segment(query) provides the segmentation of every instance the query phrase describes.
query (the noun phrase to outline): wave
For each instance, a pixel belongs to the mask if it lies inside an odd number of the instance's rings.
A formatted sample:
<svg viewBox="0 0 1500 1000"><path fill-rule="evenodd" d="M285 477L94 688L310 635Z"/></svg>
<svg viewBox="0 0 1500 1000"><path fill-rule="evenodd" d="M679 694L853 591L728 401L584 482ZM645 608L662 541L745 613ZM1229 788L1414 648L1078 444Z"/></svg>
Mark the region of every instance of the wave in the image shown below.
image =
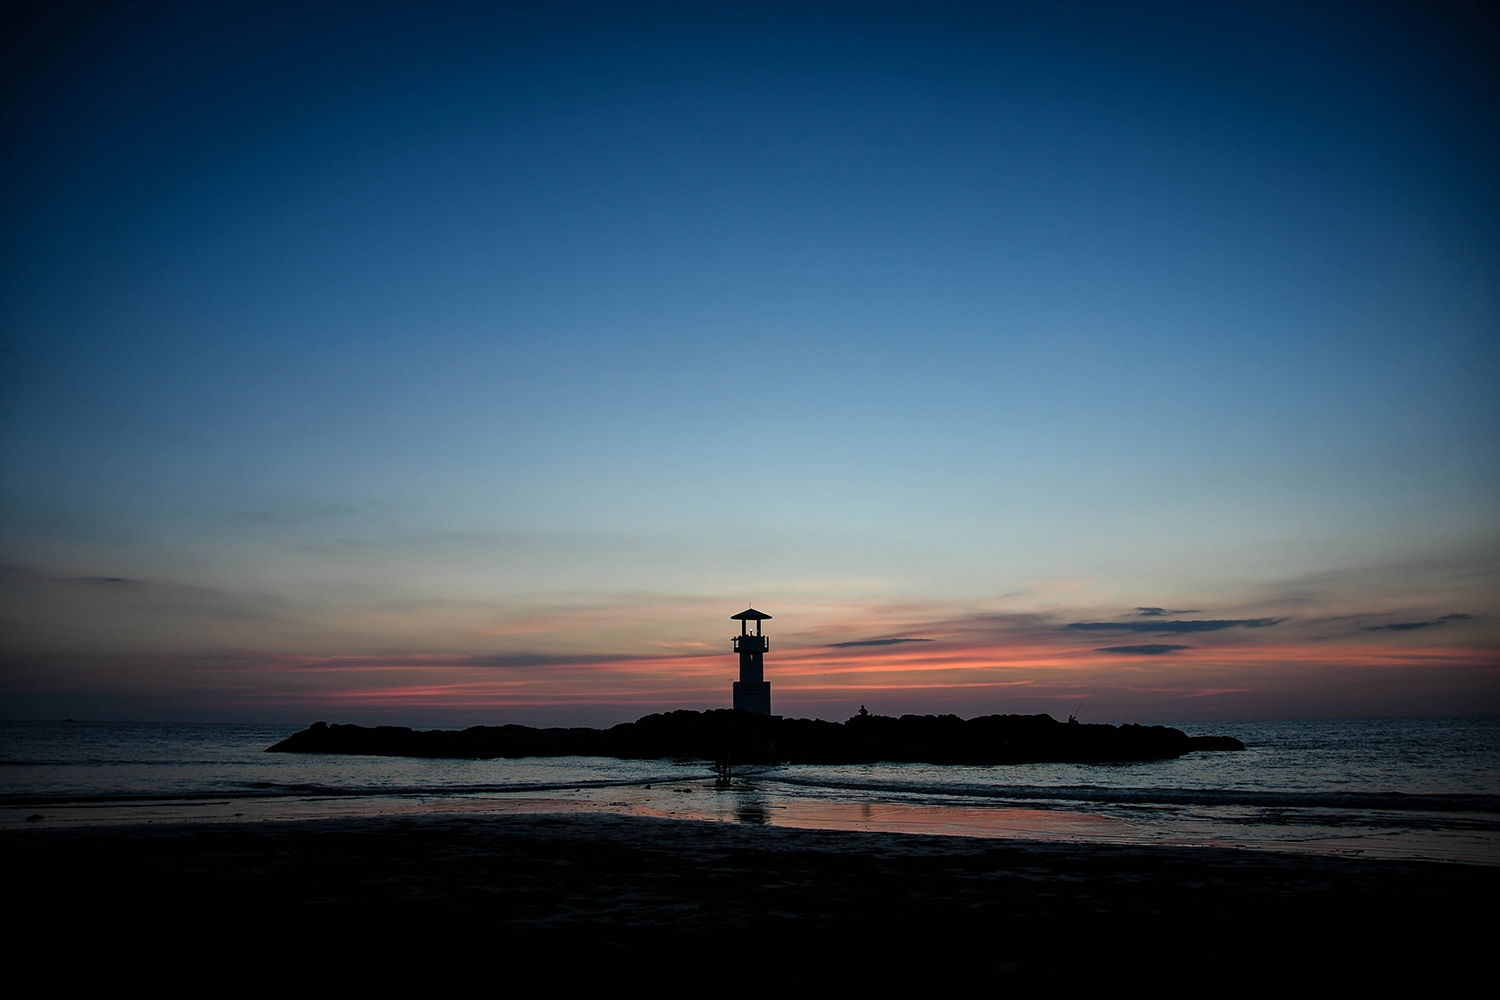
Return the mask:
<svg viewBox="0 0 1500 1000"><path fill-rule="evenodd" d="M1113 804L1229 806L1276 808L1500 813L1500 796L1462 793L1343 792L1310 792L1233 789L1114 787L1081 785L1063 786L945 784L929 782L859 781L778 774L759 776L764 780L806 788L962 797L1020 801L1050 801Z"/></svg>
<svg viewBox="0 0 1500 1000"><path fill-rule="evenodd" d="M1329 790L1201 789L1194 787L1126 787L1079 784L1056 786L840 778L802 774L775 767L736 769L735 777L822 793L868 793L993 801L1096 805L1160 805L1164 807L1231 807L1296 810L1390 811L1394 813L1451 813L1500 814L1500 796L1477 793L1341 792ZM0 793L0 807L36 807L40 805L121 805L136 802L197 802L230 799L320 798L435 799L608 789L695 781L707 775L687 775L677 771L618 778L587 778L583 780L512 781L508 783L402 784L333 784L314 781L243 781L177 790L112 790L88 789Z"/></svg>
<svg viewBox="0 0 1500 1000"><path fill-rule="evenodd" d="M774 770L747 769L740 777L827 793L857 792L1009 802L1110 805L1226 807L1299 810L1326 809L1368 811L1500 814L1500 795L1452 793L1350 792L1145 787L1002 785L841 779L803 776ZM293 798L412 798L435 799L620 788L653 784L667 785L700 779L677 772L631 778L472 784L376 786L258 781L179 791L32 793L0 794L0 807L32 807L46 805L121 805L130 803Z"/></svg>
<svg viewBox="0 0 1500 1000"><path fill-rule="evenodd" d="M53 794L0 794L0 807L211 801L231 799L318 798L415 798L436 799L480 795L496 795L638 786L649 784L669 784L690 779L678 773L644 778L493 784L385 786L358 786L305 783L248 782L233 786L170 792L156 790L133 792L80 792Z"/></svg>

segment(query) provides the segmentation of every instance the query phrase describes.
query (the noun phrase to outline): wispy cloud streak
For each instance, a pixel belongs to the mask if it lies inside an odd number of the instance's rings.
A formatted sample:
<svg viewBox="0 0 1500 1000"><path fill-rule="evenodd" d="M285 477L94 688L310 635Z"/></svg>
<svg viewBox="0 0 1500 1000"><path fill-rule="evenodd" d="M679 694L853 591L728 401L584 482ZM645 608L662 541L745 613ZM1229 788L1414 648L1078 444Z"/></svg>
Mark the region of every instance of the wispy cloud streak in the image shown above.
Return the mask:
<svg viewBox="0 0 1500 1000"><path fill-rule="evenodd" d="M1075 622L1064 626L1067 630L1133 632L1167 634L1180 634L1219 631L1236 628L1266 628L1281 624L1285 618L1261 618L1256 619L1222 620L1185 620L1106 622Z"/></svg>
<svg viewBox="0 0 1500 1000"><path fill-rule="evenodd" d="M924 638L888 638L884 639L862 640L832 643L828 644L831 648L876 647L888 646L905 643L913 643L932 642L936 640Z"/></svg>
<svg viewBox="0 0 1500 1000"><path fill-rule="evenodd" d="M1363 631L1384 631L1403 632L1435 627L1458 621L1470 620L1473 616L1466 614L1456 613L1430 620L1411 622L1400 622L1368 626L1362 626Z"/></svg>

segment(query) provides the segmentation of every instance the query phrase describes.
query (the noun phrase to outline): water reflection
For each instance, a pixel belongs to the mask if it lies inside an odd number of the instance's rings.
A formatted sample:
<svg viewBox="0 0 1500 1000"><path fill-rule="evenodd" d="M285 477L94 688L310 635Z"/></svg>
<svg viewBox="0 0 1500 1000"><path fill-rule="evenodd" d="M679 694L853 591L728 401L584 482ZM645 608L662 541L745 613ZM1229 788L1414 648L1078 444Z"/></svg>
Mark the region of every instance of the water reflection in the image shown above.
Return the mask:
<svg viewBox="0 0 1500 1000"><path fill-rule="evenodd" d="M738 822L749 825L768 825L770 821L766 796L759 788L741 786L733 789L735 797L734 815Z"/></svg>
<svg viewBox="0 0 1500 1000"><path fill-rule="evenodd" d="M1166 844L1234 844L1312 851L1500 863L1500 767L1500 718L1339 720L1317 722L1237 723L1233 732L1248 743L1248 751L1127 765L1038 764L984 767L895 764L746 768L721 789L705 764L587 758L467 760L268 754L263 747L287 735L283 727L96 724L0 724L0 760L7 762L0 794L0 829L143 822L229 822L447 813L615 813L779 827ZM1342 796L1386 796L1461 796L1452 807L1417 802L1421 808L1367 807L1342 802Z"/></svg>

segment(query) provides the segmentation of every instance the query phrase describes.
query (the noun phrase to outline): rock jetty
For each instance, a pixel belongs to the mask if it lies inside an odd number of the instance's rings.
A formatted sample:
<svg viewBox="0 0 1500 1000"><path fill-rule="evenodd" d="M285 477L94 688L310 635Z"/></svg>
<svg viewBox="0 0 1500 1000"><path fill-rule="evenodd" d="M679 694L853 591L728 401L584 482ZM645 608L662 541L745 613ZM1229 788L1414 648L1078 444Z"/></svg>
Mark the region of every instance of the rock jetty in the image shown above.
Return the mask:
<svg viewBox="0 0 1500 1000"><path fill-rule="evenodd" d="M698 712L684 710L652 715L607 729L573 728L534 728L520 725L478 726L456 731L316 723L267 749L274 752L478 759L565 756L605 756L629 759L700 759L732 764L771 763L839 764L889 762L973 765L1058 762L1101 763L1170 759L1195 751L1244 750L1240 740L1223 736L1191 737L1177 729L1160 726L1060 723L1048 715L992 715L965 720L955 715L905 715L898 718L859 713L844 723L778 717L726 709Z"/></svg>

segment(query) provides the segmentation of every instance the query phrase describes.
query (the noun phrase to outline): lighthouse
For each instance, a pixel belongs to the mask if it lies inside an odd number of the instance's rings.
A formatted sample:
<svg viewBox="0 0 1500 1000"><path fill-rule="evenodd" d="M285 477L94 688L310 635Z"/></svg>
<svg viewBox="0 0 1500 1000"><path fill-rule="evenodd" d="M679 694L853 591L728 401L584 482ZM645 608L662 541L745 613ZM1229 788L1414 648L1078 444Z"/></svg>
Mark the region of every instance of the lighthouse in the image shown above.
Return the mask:
<svg viewBox="0 0 1500 1000"><path fill-rule="evenodd" d="M739 680L733 684L733 708L765 715L771 715L770 684L764 678L763 654L769 649L769 639L761 633L761 622L772 617L752 608L730 617L741 622L741 633L733 637L733 648L739 655ZM754 622L754 633L749 631L749 622Z"/></svg>

